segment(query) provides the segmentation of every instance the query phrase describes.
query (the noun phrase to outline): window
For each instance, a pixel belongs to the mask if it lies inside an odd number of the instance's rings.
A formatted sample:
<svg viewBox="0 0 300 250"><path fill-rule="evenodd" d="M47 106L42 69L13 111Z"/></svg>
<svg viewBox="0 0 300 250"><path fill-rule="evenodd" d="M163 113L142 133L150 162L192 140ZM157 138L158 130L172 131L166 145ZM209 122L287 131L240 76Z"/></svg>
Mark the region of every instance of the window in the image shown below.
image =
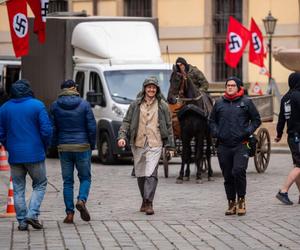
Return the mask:
<svg viewBox="0 0 300 250"><path fill-rule="evenodd" d="M75 81L78 85L78 91L81 97L83 97L84 90L84 86L85 76L84 72L78 71L80 72L77 72L76 76Z"/></svg>
<svg viewBox="0 0 300 250"><path fill-rule="evenodd" d="M151 17L152 15L152 0L124 0L124 15L127 16L132 16L147 17Z"/></svg>
<svg viewBox="0 0 300 250"><path fill-rule="evenodd" d="M104 98L104 94L101 80L99 76L96 72L91 72L90 75L89 87L89 91L91 91L95 93L96 100L94 101L97 103L101 103L101 106L106 106L105 103Z"/></svg>
<svg viewBox="0 0 300 250"><path fill-rule="evenodd" d="M48 13L59 12L69 11L68 10L68 0L49 0L48 9Z"/></svg>
<svg viewBox="0 0 300 250"><path fill-rule="evenodd" d="M214 71L213 73L215 81L224 81L230 76L234 75L242 79L243 76L242 71L242 58L237 67L234 69L228 66L224 61L225 47L227 28L229 20L229 16L235 17L238 21L242 22L242 2L244 1L238 0L214 0L214 13L213 17L214 25L214 32L213 43L214 49L213 53L214 67Z"/></svg>

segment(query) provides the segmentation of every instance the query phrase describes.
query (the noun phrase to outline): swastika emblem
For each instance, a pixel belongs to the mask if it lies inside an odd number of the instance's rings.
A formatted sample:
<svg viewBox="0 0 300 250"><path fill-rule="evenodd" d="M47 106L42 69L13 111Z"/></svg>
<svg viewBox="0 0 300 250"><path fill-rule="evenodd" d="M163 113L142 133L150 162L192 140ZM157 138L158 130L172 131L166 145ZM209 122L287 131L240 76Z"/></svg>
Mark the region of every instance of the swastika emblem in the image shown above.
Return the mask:
<svg viewBox="0 0 300 250"><path fill-rule="evenodd" d="M243 45L243 42L240 36L237 34L233 32L230 32L229 35L229 49L231 53L238 53L241 49Z"/></svg>
<svg viewBox="0 0 300 250"><path fill-rule="evenodd" d="M46 22L46 17L49 11L48 9L49 5L49 0L41 0L41 11L42 21L45 22Z"/></svg>
<svg viewBox="0 0 300 250"><path fill-rule="evenodd" d="M22 13L18 13L14 16L13 21L13 28L16 34L19 38L22 38L27 35L28 29L28 20L26 16Z"/></svg>
<svg viewBox="0 0 300 250"><path fill-rule="evenodd" d="M252 41L255 53L260 54L262 49L262 43L258 35L256 34L258 33L253 32L252 35Z"/></svg>

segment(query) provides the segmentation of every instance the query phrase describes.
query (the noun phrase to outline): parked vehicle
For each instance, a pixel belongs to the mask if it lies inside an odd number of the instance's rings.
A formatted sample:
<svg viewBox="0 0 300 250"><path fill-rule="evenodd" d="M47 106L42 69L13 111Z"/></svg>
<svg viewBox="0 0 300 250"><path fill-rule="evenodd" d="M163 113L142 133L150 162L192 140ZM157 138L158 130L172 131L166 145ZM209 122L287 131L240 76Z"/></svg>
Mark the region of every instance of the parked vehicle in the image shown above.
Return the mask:
<svg viewBox="0 0 300 250"><path fill-rule="evenodd" d="M20 79L21 75L21 61L15 58L11 57L0 57L0 86L4 88L7 93L9 94L11 84L16 81Z"/></svg>
<svg viewBox="0 0 300 250"><path fill-rule="evenodd" d="M152 18L91 18L49 17L47 23L46 44L42 45L38 44L35 37L31 34L31 46L30 54L22 59L22 68L24 77L30 81L37 97L45 101L46 105L50 105L60 91L60 83L65 79L72 78L79 84L78 88L81 96L87 99L91 104L97 123L97 144L98 154L102 162L107 164L114 163L118 158L131 155L130 148L122 150L117 147L116 141L119 127L130 103L134 100L141 89L144 79L149 76L155 76L160 80L162 93L167 94L171 69L171 65L163 63L155 27L157 20Z"/></svg>

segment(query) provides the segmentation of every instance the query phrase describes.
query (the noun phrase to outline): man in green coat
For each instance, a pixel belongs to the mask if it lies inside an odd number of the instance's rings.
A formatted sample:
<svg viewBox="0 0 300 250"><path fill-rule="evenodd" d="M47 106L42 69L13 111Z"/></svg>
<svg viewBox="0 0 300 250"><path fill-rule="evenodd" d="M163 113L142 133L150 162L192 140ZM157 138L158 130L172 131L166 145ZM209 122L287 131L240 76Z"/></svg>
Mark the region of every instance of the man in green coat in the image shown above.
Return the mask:
<svg viewBox="0 0 300 250"><path fill-rule="evenodd" d="M162 147L173 149L175 145L174 142L171 118L167 103L163 99L160 90L159 83L156 77L150 77L145 79L143 86L142 95L135 100L129 107L119 131L118 144L119 147L124 147L129 143L133 152L135 174L137 178L138 186L143 200L140 210L148 215L154 214L153 205L154 196L158 181L157 174L157 170L162 150Z"/></svg>

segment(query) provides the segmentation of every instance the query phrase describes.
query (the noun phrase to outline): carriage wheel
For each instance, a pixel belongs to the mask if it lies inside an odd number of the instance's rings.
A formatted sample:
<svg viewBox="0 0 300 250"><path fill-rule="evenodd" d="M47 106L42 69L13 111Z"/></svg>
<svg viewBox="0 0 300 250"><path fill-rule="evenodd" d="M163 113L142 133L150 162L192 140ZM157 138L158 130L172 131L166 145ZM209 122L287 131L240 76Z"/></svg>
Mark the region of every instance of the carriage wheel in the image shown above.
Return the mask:
<svg viewBox="0 0 300 250"><path fill-rule="evenodd" d="M268 166L270 158L271 147L270 136L268 130L265 128L260 128L256 136L257 136L257 141L258 139L256 150L254 157L254 159L255 167L258 173L264 173Z"/></svg>
<svg viewBox="0 0 300 250"><path fill-rule="evenodd" d="M168 178L169 170L168 163L171 157L170 158L170 154L168 150L164 147L163 146L162 153L162 159L164 168L164 172L165 178Z"/></svg>

